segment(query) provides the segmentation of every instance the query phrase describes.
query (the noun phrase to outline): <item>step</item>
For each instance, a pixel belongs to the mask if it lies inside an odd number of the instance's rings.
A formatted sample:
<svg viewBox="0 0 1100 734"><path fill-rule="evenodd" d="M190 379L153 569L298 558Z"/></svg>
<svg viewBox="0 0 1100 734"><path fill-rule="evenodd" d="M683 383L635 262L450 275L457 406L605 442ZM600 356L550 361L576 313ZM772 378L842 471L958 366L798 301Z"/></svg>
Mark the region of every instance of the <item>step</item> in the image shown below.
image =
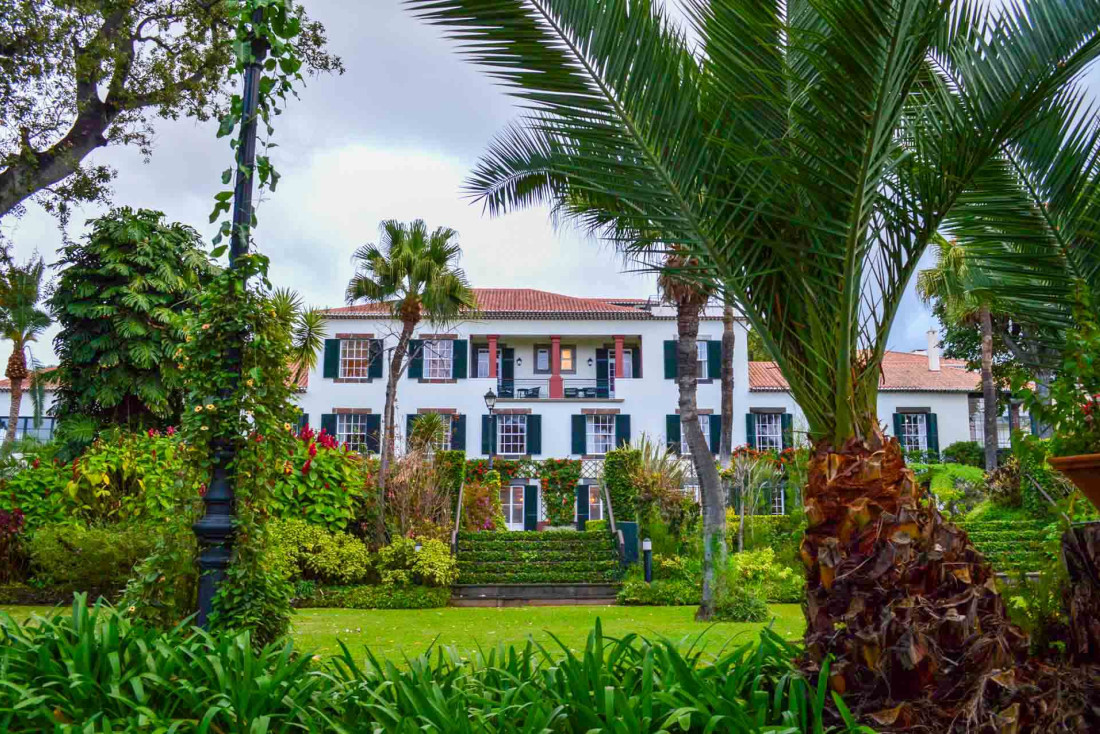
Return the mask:
<svg viewBox="0 0 1100 734"><path fill-rule="evenodd" d="M613 605L617 603L618 584L577 584L460 584L452 587L451 606L470 607L558 606L571 605Z"/></svg>

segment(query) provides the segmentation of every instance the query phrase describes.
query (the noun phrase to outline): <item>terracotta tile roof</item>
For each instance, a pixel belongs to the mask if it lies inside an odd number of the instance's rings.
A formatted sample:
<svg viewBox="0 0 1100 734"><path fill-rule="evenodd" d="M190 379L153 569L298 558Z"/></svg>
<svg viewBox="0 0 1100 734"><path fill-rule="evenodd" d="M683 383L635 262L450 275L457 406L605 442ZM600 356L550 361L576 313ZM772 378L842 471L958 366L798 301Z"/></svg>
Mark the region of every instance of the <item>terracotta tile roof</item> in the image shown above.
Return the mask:
<svg viewBox="0 0 1100 734"><path fill-rule="evenodd" d="M2 378L0 381L0 392L6 392L11 390L11 381L7 378ZM52 366L43 368L43 372L52 372L58 368ZM47 380L46 385L47 389L52 389L52 384L55 380ZM24 380L23 385L24 392L27 390L29 380Z"/></svg>
<svg viewBox="0 0 1100 734"><path fill-rule="evenodd" d="M941 369L937 372L929 371L927 355L913 353L888 351L884 355L882 367L883 375L879 390L890 391L972 392L978 390L980 378L978 374L967 370L964 361L941 358ZM787 382L773 362L749 362L750 391L784 391L788 389Z"/></svg>
<svg viewBox="0 0 1100 734"><path fill-rule="evenodd" d="M623 303L644 303L644 299L618 299L574 297L535 289L487 288L474 288L474 292L478 305L479 315L488 317L535 318L551 318L555 317L629 319L648 318L648 313L632 306L619 305ZM327 309L325 313L331 317L344 318L360 316L375 316L389 313L388 305L375 303L349 306Z"/></svg>

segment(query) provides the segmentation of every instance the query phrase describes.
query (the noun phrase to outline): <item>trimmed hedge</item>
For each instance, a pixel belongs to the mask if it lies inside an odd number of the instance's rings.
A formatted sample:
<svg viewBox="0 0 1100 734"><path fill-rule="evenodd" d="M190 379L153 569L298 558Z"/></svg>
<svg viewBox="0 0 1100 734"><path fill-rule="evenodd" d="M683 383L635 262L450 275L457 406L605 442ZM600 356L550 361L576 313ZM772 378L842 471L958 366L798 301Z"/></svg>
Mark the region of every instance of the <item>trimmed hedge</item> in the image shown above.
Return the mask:
<svg viewBox="0 0 1100 734"><path fill-rule="evenodd" d="M1047 530L1050 523L1045 520L967 520L958 522L959 527L965 531L975 546L993 566L995 571L1006 573L1022 571L1039 571L1053 559L1053 554L1046 548Z"/></svg>
<svg viewBox="0 0 1100 734"><path fill-rule="evenodd" d="M445 607L448 603L452 592L446 587L363 585L355 586L341 586L318 587L311 595L295 601L295 607L304 608L392 609L419 609Z"/></svg>
<svg viewBox="0 0 1100 734"><path fill-rule="evenodd" d="M649 584L640 579L630 579L624 583L617 596L618 603L624 605L651 606L693 606L701 603L701 586L697 581L680 579L656 580Z"/></svg>
<svg viewBox="0 0 1100 734"><path fill-rule="evenodd" d="M637 514L637 489L632 479L632 474L641 462L641 451L625 446L607 452L604 461L603 478L615 517L622 521L633 521Z"/></svg>
<svg viewBox="0 0 1100 734"><path fill-rule="evenodd" d="M89 588L85 585L80 586L64 585L53 585L37 587L21 583L0 584L0 605L31 605L35 606L58 605L71 606L75 593L86 594L87 604L92 604L101 597L116 604L121 597L123 590L121 586L115 587Z"/></svg>
<svg viewBox="0 0 1100 734"><path fill-rule="evenodd" d="M553 561L531 562L470 562L458 561L460 576L469 573L498 573L503 576L512 575L518 571L533 571L554 570L579 574L600 574L617 569L618 563L614 559L603 561Z"/></svg>
<svg viewBox="0 0 1100 734"><path fill-rule="evenodd" d="M459 583L465 585L531 584L567 584L590 583L613 583L619 581L619 569L604 571L579 573L571 571L564 571L552 567L545 569L530 569L517 563L517 570L507 574L496 572L485 573L481 572L461 573Z"/></svg>
<svg viewBox="0 0 1100 734"><path fill-rule="evenodd" d="M464 552L459 556L459 562L477 562L482 563L505 562L523 562L527 563L542 562L599 561L610 560L617 560L618 556L614 549L601 548L582 548L565 551L561 550L541 551L500 551L496 550L482 551L481 550Z"/></svg>

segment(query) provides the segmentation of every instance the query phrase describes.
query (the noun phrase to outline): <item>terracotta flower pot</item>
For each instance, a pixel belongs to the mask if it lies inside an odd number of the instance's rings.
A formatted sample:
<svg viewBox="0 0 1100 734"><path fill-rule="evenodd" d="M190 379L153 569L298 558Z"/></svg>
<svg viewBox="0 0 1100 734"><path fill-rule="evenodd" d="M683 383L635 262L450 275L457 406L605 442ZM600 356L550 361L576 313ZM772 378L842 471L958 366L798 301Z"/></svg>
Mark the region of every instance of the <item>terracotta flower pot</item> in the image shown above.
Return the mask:
<svg viewBox="0 0 1100 734"><path fill-rule="evenodd" d="M1092 503L1096 507L1100 510L1100 453L1048 458L1050 465L1070 479Z"/></svg>

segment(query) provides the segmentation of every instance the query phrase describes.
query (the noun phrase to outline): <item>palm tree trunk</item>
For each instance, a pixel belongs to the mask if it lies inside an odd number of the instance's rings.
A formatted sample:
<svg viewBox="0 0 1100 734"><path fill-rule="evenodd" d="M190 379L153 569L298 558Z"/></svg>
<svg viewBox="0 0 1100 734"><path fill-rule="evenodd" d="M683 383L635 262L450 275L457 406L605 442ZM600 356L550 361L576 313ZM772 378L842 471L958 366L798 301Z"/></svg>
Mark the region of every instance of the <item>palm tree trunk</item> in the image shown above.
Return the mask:
<svg viewBox="0 0 1100 734"><path fill-rule="evenodd" d="M725 515L716 463L708 447L699 423L696 397L698 363L697 342L701 305L680 302L677 308L678 341L677 352L677 378L681 424L684 432L700 487L703 525L703 581L701 605L695 619L706 620L713 616L716 598L722 587L727 561L727 552L725 540Z"/></svg>
<svg viewBox="0 0 1100 734"><path fill-rule="evenodd" d="M721 379L721 441L719 451L719 463L724 468L729 468L732 454L733 406L734 368L734 351L735 347L734 316L732 306L726 303L723 310L722 356Z"/></svg>
<svg viewBox="0 0 1100 734"><path fill-rule="evenodd" d="M380 542L384 542L386 534L384 511L385 507L386 481L395 450L395 408L397 388L403 369L404 361L412 335L416 325L416 321L404 320L402 330L392 356L387 382L383 421L384 425L382 438L378 485L379 489L376 525L376 539Z"/></svg>
<svg viewBox="0 0 1100 734"><path fill-rule="evenodd" d="M817 672L831 654L830 685L837 693L854 692L870 706L884 700L930 699L941 709L952 710L984 684L985 674L996 668L1010 669L1027 654L1027 636L1008 622L1003 602L993 582L993 570L959 529L945 522L905 465L899 443L875 430L864 442L852 437L838 449L825 440L818 441L811 456L805 499L807 528L800 552L807 569L806 671Z"/></svg>
<svg viewBox="0 0 1100 734"><path fill-rule="evenodd" d="M11 378L11 399L7 429L4 444L11 444L16 438L17 425L20 413L20 408L22 393L23 378Z"/></svg>
<svg viewBox="0 0 1100 734"><path fill-rule="evenodd" d="M983 305L980 310L981 332L981 375L984 409L984 433L985 467L986 471L994 471L997 467L997 455L998 443L997 420L998 415L997 398L992 372L993 346L992 347L993 333L990 308Z"/></svg>

